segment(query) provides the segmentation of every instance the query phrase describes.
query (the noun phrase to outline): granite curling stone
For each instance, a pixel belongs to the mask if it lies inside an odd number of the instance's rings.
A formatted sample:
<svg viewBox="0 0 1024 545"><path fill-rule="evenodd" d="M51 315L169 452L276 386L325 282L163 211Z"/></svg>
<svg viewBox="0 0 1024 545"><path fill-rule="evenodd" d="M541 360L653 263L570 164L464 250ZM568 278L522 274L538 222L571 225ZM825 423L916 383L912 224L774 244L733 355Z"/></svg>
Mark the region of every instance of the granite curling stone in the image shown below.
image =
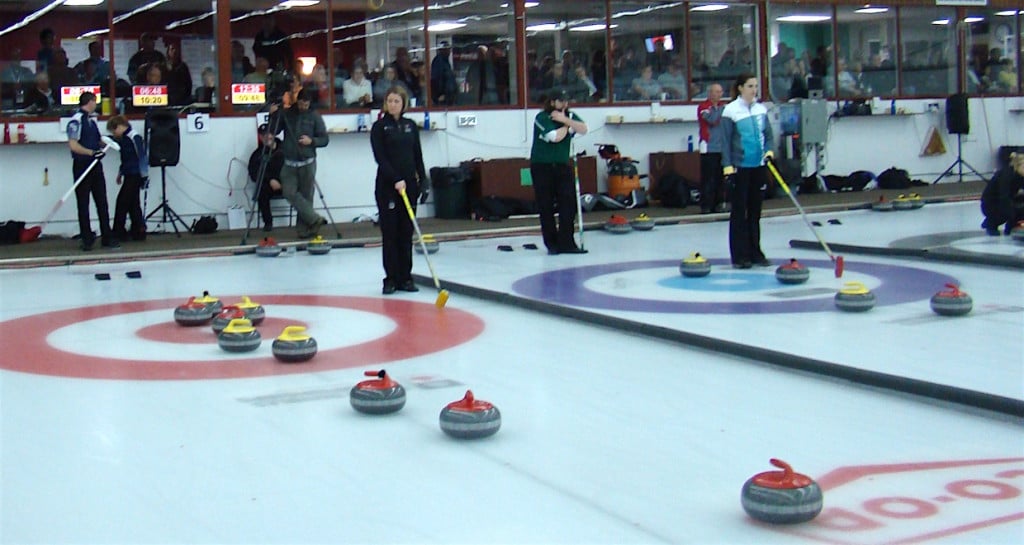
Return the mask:
<svg viewBox="0 0 1024 545"><path fill-rule="evenodd" d="M244 317L250 321L254 325L258 325L265 319L266 315L265 308L261 305L253 301L247 296L243 296L242 301L234 305L242 310L245 315Z"/></svg>
<svg viewBox="0 0 1024 545"><path fill-rule="evenodd" d="M360 382L353 387L350 392L350 404L357 411L368 414L387 414L396 412L404 407L406 400L406 391L402 385L394 381L387 374L383 369L379 371L364 371L365 376L377 378Z"/></svg>
<svg viewBox="0 0 1024 545"><path fill-rule="evenodd" d="M808 476L794 472L788 464L778 459L770 459L771 464L782 469L782 471L769 471L757 474L746 481L741 490L741 503L743 508L750 517L760 521L775 524L792 524L810 521L820 513L823 507L823 494L818 484Z"/></svg>
<svg viewBox="0 0 1024 545"><path fill-rule="evenodd" d="M632 229L639 231L649 231L654 229L656 223L646 214L642 212L639 216L630 222Z"/></svg>
<svg viewBox="0 0 1024 545"><path fill-rule="evenodd" d="M223 304L218 298L211 296L208 291L204 291L202 297L196 298L195 301L204 304L210 313L211 317L214 316L222 310Z"/></svg>
<svg viewBox="0 0 1024 545"><path fill-rule="evenodd" d="M970 295L964 292L960 291L958 286L951 283L946 283L946 290L939 291L930 298L930 306L932 311L939 315L946 316L962 316L970 313L973 307L973 301Z"/></svg>
<svg viewBox="0 0 1024 545"><path fill-rule="evenodd" d="M293 325L285 327L281 334L273 341L272 348L273 356L278 360L285 363L298 363L308 361L316 355L318 349L316 339L304 333L307 329L303 326Z"/></svg>
<svg viewBox="0 0 1024 545"><path fill-rule="evenodd" d="M1024 242L1024 221L1018 223L1010 230L1010 235L1013 240L1017 242Z"/></svg>
<svg viewBox="0 0 1024 545"><path fill-rule="evenodd" d="M860 282L849 282L835 295L834 302L838 309L847 312L864 312L869 310L875 306L876 298L874 294Z"/></svg>
<svg viewBox="0 0 1024 545"><path fill-rule="evenodd" d="M213 319L211 323L211 328L215 334L220 334L232 320L237 319L245 318L245 314L243 310L233 305L229 305L222 308L222 309Z"/></svg>
<svg viewBox="0 0 1024 545"><path fill-rule="evenodd" d="M800 284L806 282L809 278L809 269L794 258L789 263L778 267L775 272L775 276L778 281L783 284Z"/></svg>
<svg viewBox="0 0 1024 545"><path fill-rule="evenodd" d="M425 246L428 254L436 254L439 250L439 243L433 235L427 234L423 236L423 244L421 245L418 240L414 241L413 246L416 252L423 255L423 247Z"/></svg>
<svg viewBox="0 0 1024 545"><path fill-rule="evenodd" d="M188 327L204 325L212 319L214 314L206 305L200 302L193 296L185 303L175 308L174 313L174 321L180 325Z"/></svg>
<svg viewBox="0 0 1024 545"><path fill-rule="evenodd" d="M330 252L332 248L331 243L318 234L306 244L306 251L311 255L324 255Z"/></svg>
<svg viewBox="0 0 1024 545"><path fill-rule="evenodd" d="M608 219L604 225L604 229L610 233L619 234L623 234L631 232L633 229L627 219L620 215L614 214Z"/></svg>
<svg viewBox="0 0 1024 545"><path fill-rule="evenodd" d="M230 352L249 352L257 349L261 343L261 335L246 318L232 319L218 336L218 344L221 349Z"/></svg>
<svg viewBox="0 0 1024 545"><path fill-rule="evenodd" d="M910 209L919 209L925 206L925 202L923 198L919 194L915 193L911 193L907 195L907 198L910 203Z"/></svg>
<svg viewBox="0 0 1024 545"><path fill-rule="evenodd" d="M440 427L444 433L452 437L460 439L475 439L487 437L494 434L500 429L501 423L500 411L491 403L475 399L471 390L467 390L463 399L448 404L441 412L439 416Z"/></svg>
<svg viewBox="0 0 1024 545"><path fill-rule="evenodd" d="M894 209L893 203L890 201L885 199L884 195L881 195L878 200L874 202L871 206L872 210L884 212L891 211Z"/></svg>
<svg viewBox="0 0 1024 545"><path fill-rule="evenodd" d="M276 257L282 253L283 249L273 237L267 237L259 242L255 250L256 255L260 257Z"/></svg>
<svg viewBox="0 0 1024 545"><path fill-rule="evenodd" d="M694 253L689 257L682 260L679 267L682 275L686 277L700 277L707 276L711 271L711 264L699 253Z"/></svg>
<svg viewBox="0 0 1024 545"><path fill-rule="evenodd" d="M910 197L903 194L899 194L896 198L892 200L892 206L894 210L900 211L913 209L913 204Z"/></svg>

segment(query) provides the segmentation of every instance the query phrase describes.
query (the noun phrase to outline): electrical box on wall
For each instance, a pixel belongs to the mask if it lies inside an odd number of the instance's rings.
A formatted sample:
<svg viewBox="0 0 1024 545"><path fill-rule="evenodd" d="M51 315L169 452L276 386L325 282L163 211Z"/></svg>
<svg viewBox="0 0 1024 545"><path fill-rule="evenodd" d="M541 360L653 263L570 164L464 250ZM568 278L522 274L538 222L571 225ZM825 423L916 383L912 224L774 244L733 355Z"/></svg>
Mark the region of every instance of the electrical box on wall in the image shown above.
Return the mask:
<svg viewBox="0 0 1024 545"><path fill-rule="evenodd" d="M476 115L472 114L459 114L457 120L457 125L460 127L472 127L477 125L478 120Z"/></svg>
<svg viewBox="0 0 1024 545"><path fill-rule="evenodd" d="M827 103L822 99L804 99L800 101L800 132L801 142L805 144L824 144L827 140L827 128L828 118Z"/></svg>

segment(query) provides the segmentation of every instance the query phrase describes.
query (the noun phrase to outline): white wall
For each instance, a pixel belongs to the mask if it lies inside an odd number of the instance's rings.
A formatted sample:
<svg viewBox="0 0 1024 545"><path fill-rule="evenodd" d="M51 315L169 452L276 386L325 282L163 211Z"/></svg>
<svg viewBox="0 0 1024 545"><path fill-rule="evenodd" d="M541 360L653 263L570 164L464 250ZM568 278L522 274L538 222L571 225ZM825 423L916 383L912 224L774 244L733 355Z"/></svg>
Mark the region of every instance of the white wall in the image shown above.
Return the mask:
<svg viewBox="0 0 1024 545"><path fill-rule="evenodd" d="M894 165L908 170L912 177L931 181L956 158L956 144L945 132L942 114L841 118L831 121L826 174L847 174L856 170L881 171ZM211 119L209 133L187 133L182 119L181 164L167 169L167 197L172 207L190 223L198 214L219 214L218 221L226 227L226 209L231 205L249 206L243 190L253 186L247 182L246 161L256 144L254 117ZM28 139L39 144L0 146L0 221L15 219L34 224L42 220L72 182L69 153L57 122L26 123ZM431 125L447 129L424 134L422 138L427 167L456 165L471 158L528 157L534 111L475 111L480 123L475 127L456 127L457 113L431 112ZM626 121L648 121L653 111L648 106L622 107L608 106L576 110L589 124L591 133L577 140L576 149L595 156L598 143L615 143L623 154L639 159L641 173L647 173L647 157L651 152L685 150L688 135L696 134L695 106L662 106L658 113L662 118L686 120L681 123L605 126L606 115L623 115ZM373 182L375 170L367 133L332 134L330 145L319 153L318 180L336 221L345 222L373 210ZM1024 145L1024 114L1010 111L1024 108L1024 97L971 99L970 108L972 133L964 141L964 160L985 174L995 169L995 150L1002 145ZM77 232L73 195L55 217L45 233L71 235ZM919 157L930 125L939 125L949 153L936 157ZM117 191L114 179L119 160L116 154L103 160L112 214ZM356 129L356 115L325 115L328 129ZM159 169L152 171L148 213L159 200ZM910 112L923 112L928 101L898 101L898 106ZM599 188L606 188L603 168L599 167ZM43 185L43 168L49 168L49 185ZM431 207L424 207L420 214L431 214ZM16 124L10 125L12 135L16 134ZM421 120L421 112L409 116Z"/></svg>

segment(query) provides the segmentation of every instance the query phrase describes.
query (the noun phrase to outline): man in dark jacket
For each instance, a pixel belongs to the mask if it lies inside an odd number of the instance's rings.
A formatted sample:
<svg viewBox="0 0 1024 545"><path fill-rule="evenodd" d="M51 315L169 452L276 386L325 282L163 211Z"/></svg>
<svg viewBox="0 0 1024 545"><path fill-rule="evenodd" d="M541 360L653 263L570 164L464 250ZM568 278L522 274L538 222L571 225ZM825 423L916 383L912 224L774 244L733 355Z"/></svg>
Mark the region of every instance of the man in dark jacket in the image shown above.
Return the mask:
<svg viewBox="0 0 1024 545"><path fill-rule="evenodd" d="M312 205L313 191L316 184L316 148L326 147L329 141L324 121L318 113L310 108L312 98L308 89L300 89L297 94L295 102L282 110L275 104L270 108L271 116L269 127L279 127L284 133L282 147L284 162L281 172L282 193L295 209L297 214L297 233L302 238L314 237L326 223L325 219L317 214Z"/></svg>
<svg viewBox="0 0 1024 545"><path fill-rule="evenodd" d="M441 46L431 64L430 75L431 99L434 104L441 105L455 105L458 92L454 70L450 61L451 49L446 42L441 42Z"/></svg>
<svg viewBox="0 0 1024 545"><path fill-rule="evenodd" d="M273 228L273 220L270 205L271 198L282 194L281 173L284 163L284 155L277 145L277 140L266 124L260 126L259 130L260 146L251 154L248 164L248 171L250 179L257 184L256 197L259 211L264 224L263 231L270 232Z"/></svg>

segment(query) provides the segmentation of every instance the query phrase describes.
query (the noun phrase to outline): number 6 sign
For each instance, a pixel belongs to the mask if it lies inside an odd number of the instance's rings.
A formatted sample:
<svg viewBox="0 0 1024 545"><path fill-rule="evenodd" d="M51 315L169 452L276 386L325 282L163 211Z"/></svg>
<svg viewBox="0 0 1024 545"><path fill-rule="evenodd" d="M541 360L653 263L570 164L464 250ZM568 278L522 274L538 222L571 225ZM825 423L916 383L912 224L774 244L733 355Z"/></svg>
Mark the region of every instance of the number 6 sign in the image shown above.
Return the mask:
<svg viewBox="0 0 1024 545"><path fill-rule="evenodd" d="M208 132L209 128L208 126L210 118L208 114L202 113L187 114L187 132L192 133L199 133Z"/></svg>

